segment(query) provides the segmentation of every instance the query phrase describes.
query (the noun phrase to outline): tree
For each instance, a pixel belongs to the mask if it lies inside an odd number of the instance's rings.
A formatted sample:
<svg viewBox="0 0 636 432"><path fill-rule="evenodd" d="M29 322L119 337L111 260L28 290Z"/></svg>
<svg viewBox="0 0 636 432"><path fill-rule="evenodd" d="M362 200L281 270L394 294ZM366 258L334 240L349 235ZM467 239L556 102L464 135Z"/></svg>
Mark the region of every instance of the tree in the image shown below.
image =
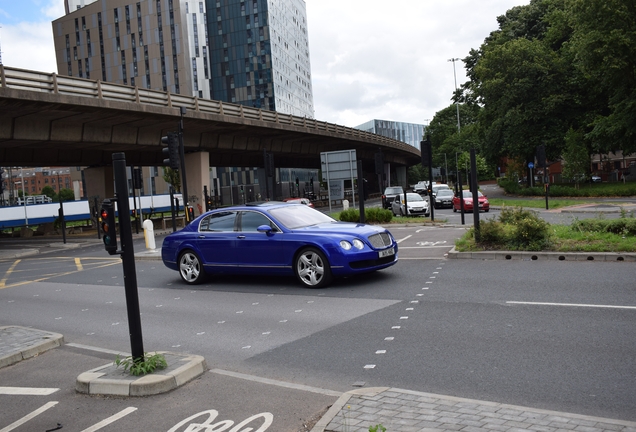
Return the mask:
<svg viewBox="0 0 636 432"><path fill-rule="evenodd" d="M579 187L579 183L586 178L590 168L590 155L583 141L583 133L579 131L575 131L571 129L566 133L566 147L563 156L564 161L563 174L565 178L573 179L575 181L577 190Z"/></svg>
<svg viewBox="0 0 636 432"><path fill-rule="evenodd" d="M627 153L636 152L636 74L636 3L632 0L572 0L572 20L575 32L572 38L572 48L576 52L575 65L597 91L597 98L605 104L595 111L590 123L591 129L585 137L594 142L597 150L604 152L619 149Z"/></svg>
<svg viewBox="0 0 636 432"><path fill-rule="evenodd" d="M54 201L59 202L60 200L60 195L61 197L63 202L69 201L73 201L75 198L74 191L70 189L66 188L62 188L64 189L61 189L59 194L58 194L54 200Z"/></svg>
<svg viewBox="0 0 636 432"><path fill-rule="evenodd" d="M52 187L47 185L42 188L41 193L52 199L56 196L56 194Z"/></svg>
<svg viewBox="0 0 636 432"><path fill-rule="evenodd" d="M163 179L174 188L175 192L180 192L181 188L181 182L180 178L179 171L167 167L163 167Z"/></svg>

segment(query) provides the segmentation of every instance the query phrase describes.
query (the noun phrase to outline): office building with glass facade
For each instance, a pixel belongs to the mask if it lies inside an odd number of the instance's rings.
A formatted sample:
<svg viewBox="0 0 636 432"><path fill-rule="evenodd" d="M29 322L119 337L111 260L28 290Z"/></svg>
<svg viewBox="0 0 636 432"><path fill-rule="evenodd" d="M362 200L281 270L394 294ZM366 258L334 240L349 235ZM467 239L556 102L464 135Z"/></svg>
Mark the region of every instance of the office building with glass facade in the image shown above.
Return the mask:
<svg viewBox="0 0 636 432"><path fill-rule="evenodd" d="M212 99L221 100L284 113L313 118L314 114L305 4L303 0L207 0L209 12L207 16L211 55Z"/></svg>
<svg viewBox="0 0 636 432"><path fill-rule="evenodd" d="M419 149L420 149L420 142L423 138L426 127L425 125L400 122L374 119L355 127L357 129L405 142Z"/></svg>

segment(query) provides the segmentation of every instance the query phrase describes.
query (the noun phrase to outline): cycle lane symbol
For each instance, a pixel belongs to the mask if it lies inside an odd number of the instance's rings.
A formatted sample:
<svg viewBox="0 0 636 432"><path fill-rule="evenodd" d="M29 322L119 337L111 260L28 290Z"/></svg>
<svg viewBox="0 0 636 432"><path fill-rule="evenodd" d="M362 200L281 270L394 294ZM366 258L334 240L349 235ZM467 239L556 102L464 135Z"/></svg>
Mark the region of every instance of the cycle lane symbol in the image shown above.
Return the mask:
<svg viewBox="0 0 636 432"><path fill-rule="evenodd" d="M266 412L254 415L235 425L233 420L225 420L212 424L216 419L219 413L215 410L206 410L193 415L185 419L167 431L170 432L259 432L265 432L273 422L273 414ZM209 417L202 423L193 422L194 420L206 415ZM246 427L253 422L262 422L259 428ZM184 425L186 429L181 429Z"/></svg>

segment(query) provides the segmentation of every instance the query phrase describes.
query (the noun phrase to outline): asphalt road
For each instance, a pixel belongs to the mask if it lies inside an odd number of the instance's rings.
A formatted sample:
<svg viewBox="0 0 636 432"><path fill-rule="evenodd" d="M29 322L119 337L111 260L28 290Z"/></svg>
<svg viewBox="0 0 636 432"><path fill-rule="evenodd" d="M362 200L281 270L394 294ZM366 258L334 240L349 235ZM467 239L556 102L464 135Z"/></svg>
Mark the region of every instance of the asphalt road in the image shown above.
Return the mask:
<svg viewBox="0 0 636 432"><path fill-rule="evenodd" d="M636 420L636 346L635 280L630 262L508 261L446 260L444 256L464 227L405 227L392 230L400 244L400 262L395 266L368 276L338 280L328 289L306 290L292 278L222 277L196 287L187 286L158 260L136 262L145 351L165 350L203 355L212 372L167 395L140 399L91 397L74 393L74 379L78 374L113 360L112 351L130 351L121 261L107 255L99 245L0 262L0 325L23 325L64 334L67 346L0 371L0 386L60 388L49 396L0 395L0 428L53 400L60 403L17 431L48 430L58 422L67 424L65 430L83 430L129 408L127 413L102 430L169 430L183 420L204 411L216 410L216 420L238 423L257 414L268 413L272 418L271 431L302 431L302 424L335 401L335 394L361 386L385 386L626 420Z"/></svg>

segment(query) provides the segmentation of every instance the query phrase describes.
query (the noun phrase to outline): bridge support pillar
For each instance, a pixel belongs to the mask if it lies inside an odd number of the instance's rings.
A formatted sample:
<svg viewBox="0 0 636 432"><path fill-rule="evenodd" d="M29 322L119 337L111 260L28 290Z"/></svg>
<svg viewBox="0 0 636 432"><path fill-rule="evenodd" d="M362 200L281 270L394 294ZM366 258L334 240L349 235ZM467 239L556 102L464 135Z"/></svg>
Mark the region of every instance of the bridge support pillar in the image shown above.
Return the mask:
<svg viewBox="0 0 636 432"><path fill-rule="evenodd" d="M85 168L83 171L86 188L85 195L90 199L95 196L98 197L99 205L106 198L110 198L114 197L114 183L113 170L112 166L106 166L102 167L95 167Z"/></svg>
<svg viewBox="0 0 636 432"><path fill-rule="evenodd" d="M203 212L205 211L205 202L203 194L203 186L206 185L210 191L210 175L209 152L203 151L201 152L185 154L185 160L187 180L187 185L188 193L191 199L189 201L194 210L195 217L201 214L200 205Z"/></svg>
<svg viewBox="0 0 636 432"><path fill-rule="evenodd" d="M397 185L404 185L404 190L408 189L407 171L407 167L403 166L394 166L394 170L396 177L397 181Z"/></svg>

